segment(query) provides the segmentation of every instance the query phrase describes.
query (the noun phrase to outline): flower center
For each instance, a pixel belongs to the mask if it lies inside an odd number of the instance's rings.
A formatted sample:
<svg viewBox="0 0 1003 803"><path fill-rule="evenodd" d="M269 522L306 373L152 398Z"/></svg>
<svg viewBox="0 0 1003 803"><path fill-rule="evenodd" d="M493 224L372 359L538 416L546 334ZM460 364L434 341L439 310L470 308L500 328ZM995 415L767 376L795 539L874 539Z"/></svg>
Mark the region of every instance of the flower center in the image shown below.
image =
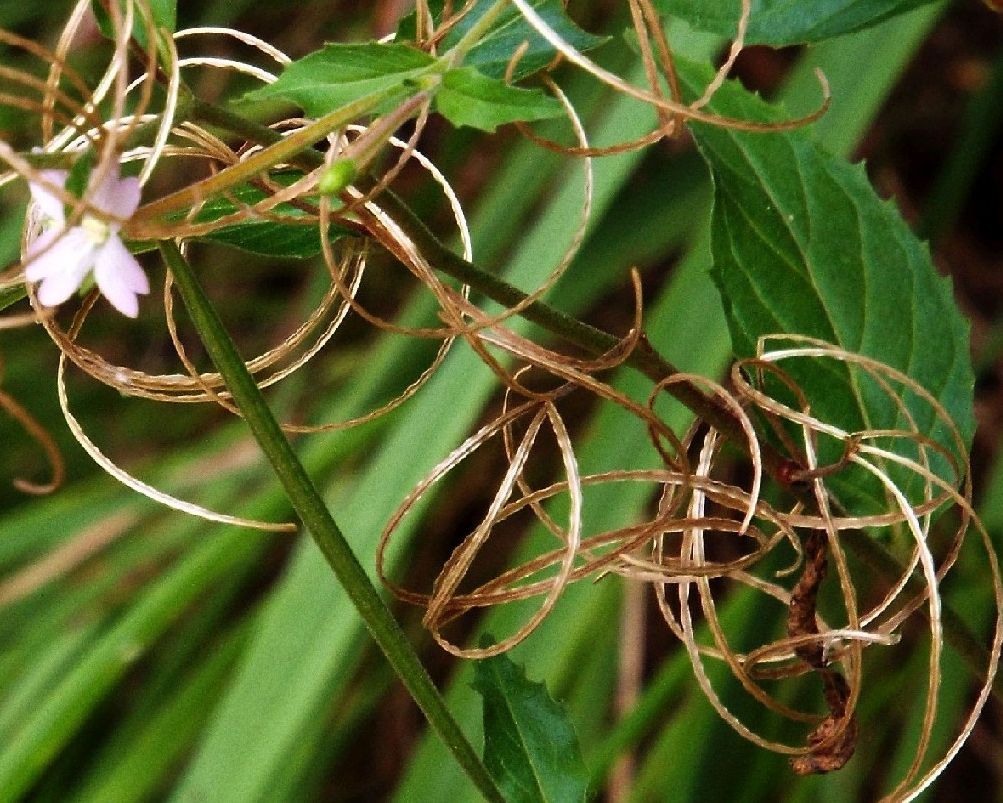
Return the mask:
<svg viewBox="0 0 1003 803"><path fill-rule="evenodd" d="M99 219L89 215L83 215L80 225L90 241L95 245L102 245L107 241L111 234L111 229L109 224Z"/></svg>

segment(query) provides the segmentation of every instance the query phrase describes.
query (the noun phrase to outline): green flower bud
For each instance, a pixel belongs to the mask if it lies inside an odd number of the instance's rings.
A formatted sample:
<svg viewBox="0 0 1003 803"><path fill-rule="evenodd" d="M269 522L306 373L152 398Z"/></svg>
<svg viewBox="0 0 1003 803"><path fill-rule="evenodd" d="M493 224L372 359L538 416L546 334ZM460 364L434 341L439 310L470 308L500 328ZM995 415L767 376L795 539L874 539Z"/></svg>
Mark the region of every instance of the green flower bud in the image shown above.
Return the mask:
<svg viewBox="0 0 1003 803"><path fill-rule="evenodd" d="M336 195L348 186L357 177L357 170L355 162L351 159L340 159L329 166L321 175L317 187L319 193L323 195Z"/></svg>

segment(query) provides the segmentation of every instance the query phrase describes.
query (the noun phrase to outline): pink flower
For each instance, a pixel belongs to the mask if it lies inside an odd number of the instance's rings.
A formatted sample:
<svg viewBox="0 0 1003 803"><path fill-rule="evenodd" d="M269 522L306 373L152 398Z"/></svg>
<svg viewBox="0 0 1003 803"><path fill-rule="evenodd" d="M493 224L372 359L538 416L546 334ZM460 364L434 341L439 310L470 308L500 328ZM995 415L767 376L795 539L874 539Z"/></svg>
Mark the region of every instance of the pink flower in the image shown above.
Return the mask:
<svg viewBox="0 0 1003 803"><path fill-rule="evenodd" d="M66 229L63 202L39 184L29 183L32 198L41 214L43 232L28 245L25 276L29 282L41 282L37 290L38 299L44 306L55 306L67 300L80 286L92 268L99 290L117 310L134 319L138 313L138 294L146 294L150 290L147 278L138 262L119 237L121 223L111 219L128 220L139 206L141 188L137 177L121 177L117 167L107 172L100 184L94 186L95 173L91 180L89 204L110 219L84 213L78 225ZM64 186L68 175L66 171L50 170L40 172L45 181L51 185Z"/></svg>

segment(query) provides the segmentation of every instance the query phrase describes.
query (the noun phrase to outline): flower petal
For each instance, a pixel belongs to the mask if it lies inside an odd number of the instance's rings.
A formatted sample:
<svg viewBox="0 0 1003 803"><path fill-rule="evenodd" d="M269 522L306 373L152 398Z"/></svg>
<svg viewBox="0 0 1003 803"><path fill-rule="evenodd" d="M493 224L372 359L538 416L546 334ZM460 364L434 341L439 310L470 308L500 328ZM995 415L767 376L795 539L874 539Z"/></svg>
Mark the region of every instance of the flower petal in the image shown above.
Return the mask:
<svg viewBox="0 0 1003 803"><path fill-rule="evenodd" d="M113 234L98 252L95 259L94 275L99 289L116 309L129 317L136 317L138 313L138 303L137 294L145 294L149 292L149 284L146 276L138 262L118 237Z"/></svg>
<svg viewBox="0 0 1003 803"><path fill-rule="evenodd" d="M25 251L25 264L34 259L39 254L48 249L51 245L62 233L62 228L51 228L40 232L34 239L27 243ZM35 277L31 280L36 280L42 277Z"/></svg>
<svg viewBox="0 0 1003 803"><path fill-rule="evenodd" d="M63 223L65 219L64 215L63 202L53 194L41 183L29 182L29 187L32 199L42 212L44 216L58 223ZM42 170L38 172L42 179L49 184L63 188L67 179L69 172L61 170Z"/></svg>
<svg viewBox="0 0 1003 803"><path fill-rule="evenodd" d="M37 292L38 299L44 306L55 306L64 302L78 289L87 273L90 266L89 261L81 260L79 264L48 275L42 280Z"/></svg>
<svg viewBox="0 0 1003 803"><path fill-rule="evenodd" d="M33 282L49 277L65 275L72 276L79 274L81 278L92 263L94 252L94 246L84 230L79 227L74 227L67 231L58 231L46 232L29 245L27 250L28 260L25 265L25 276L28 281Z"/></svg>
<svg viewBox="0 0 1003 803"><path fill-rule="evenodd" d="M135 177L120 178L119 169L116 165L109 168L102 182L95 187L90 197L90 203L97 209L111 216L126 219L131 217L139 205L141 190L139 179ZM95 171L94 176L98 174L99 166Z"/></svg>

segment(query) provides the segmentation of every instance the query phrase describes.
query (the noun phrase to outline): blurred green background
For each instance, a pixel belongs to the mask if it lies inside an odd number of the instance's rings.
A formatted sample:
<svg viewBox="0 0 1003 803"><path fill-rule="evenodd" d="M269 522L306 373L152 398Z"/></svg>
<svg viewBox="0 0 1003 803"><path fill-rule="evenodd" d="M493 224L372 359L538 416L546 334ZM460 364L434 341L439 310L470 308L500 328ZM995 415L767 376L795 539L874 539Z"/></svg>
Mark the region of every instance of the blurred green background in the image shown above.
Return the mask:
<svg viewBox="0 0 1003 803"><path fill-rule="evenodd" d="M2 387L42 421L64 449L69 479L52 497L33 498L0 483L0 800L133 801L476 800L465 777L429 735L309 538L216 527L152 505L103 475L73 441L59 412L55 391L56 350L38 326L1 333ZM997 466L1003 419L1003 103L1003 20L974 1L931 5L871 30L806 49L746 51L737 75L799 114L819 100L812 70L821 66L833 86L833 108L812 130L830 150L866 162L875 184L932 243L939 266L954 277L959 304L972 319L980 427L973 454L979 506L995 540L1003 536L1003 473ZM921 625L907 628L903 646L868 653L858 753L845 769L829 776L795 778L783 757L759 751L718 720L646 595L644 686L637 708L624 720L613 709L624 584L611 578L571 588L545 624L514 653L571 711L600 798L618 756L633 755L637 783L617 800L852 801L874 799L908 764L915 742L927 660ZM595 211L586 246L550 298L563 309L617 332L630 324L629 266L642 268L650 338L682 369L720 376L731 349L708 267L709 180L686 140L597 162ZM469 352L459 347L422 393L386 420L348 432L300 439L298 448L367 569L385 521L416 482L500 404L494 377ZM234 515L281 519L291 513L241 425L215 409L128 400L74 372L69 382L72 407L92 438L119 463L155 486ZM580 202L580 166L536 149L506 129L490 139L433 122L422 146L456 185L470 214L477 260L527 289L542 279L570 239ZM268 397L285 419L318 423L353 416L394 395L428 364L434 345L381 334L351 322L324 353ZM200 247L194 260L246 354L261 351L295 328L324 288L321 263L263 260L220 248ZM181 1L178 26L226 25L258 34L296 58L329 41L362 41L391 31L407 3ZM480 455L406 519L390 558L393 576L422 588L491 496L501 454ZM151 371L177 370L156 290L136 323L97 311L82 338L110 359ZM998 799L1003 760L1000 706L992 701L967 746L927 797L932 800ZM645 433L619 411L582 404L572 424L583 469L629 467L644 450ZM562 75L598 144L619 142L650 130L652 112L567 72ZM476 745L481 713L469 669L432 645L413 608L395 608ZM376 255L363 292L368 305L411 322L429 321L432 306L400 269ZM993 614L984 565L973 542L944 590L972 627L984 632ZM0 2L0 25L52 46L72 3ZM733 592L721 604L722 618L750 644L780 631L782 612L750 595ZM591 491L586 511L591 531L632 519L651 502L648 488ZM976 687L954 654L947 653L938 741L948 744ZM3 478L46 476L41 453L15 423L0 416ZM797 738L713 665L710 673L731 710L770 738ZM431 181L409 169L399 189L439 233L451 238L446 207ZM12 184L0 199L0 252L6 265L15 260L27 191ZM624 3L572 0L570 14L589 30L621 30ZM0 132L19 148L38 143L37 120L0 108ZM107 44L92 30L74 48L73 63L87 75L101 66ZM219 72L192 76L193 86L206 97L226 97L243 86ZM632 50L615 37L598 56L625 75L640 75ZM520 610L492 611L462 633L513 631ZM714 57L717 43L676 26L671 41L680 51ZM248 54L230 41L207 39L202 49L215 55ZM784 686L787 702L810 705L814 686ZM648 387L636 374L624 373L616 384L643 399ZM2 63L43 73L44 66L8 49ZM193 356L205 361L181 315ZM146 263L155 288L163 268Z"/></svg>

